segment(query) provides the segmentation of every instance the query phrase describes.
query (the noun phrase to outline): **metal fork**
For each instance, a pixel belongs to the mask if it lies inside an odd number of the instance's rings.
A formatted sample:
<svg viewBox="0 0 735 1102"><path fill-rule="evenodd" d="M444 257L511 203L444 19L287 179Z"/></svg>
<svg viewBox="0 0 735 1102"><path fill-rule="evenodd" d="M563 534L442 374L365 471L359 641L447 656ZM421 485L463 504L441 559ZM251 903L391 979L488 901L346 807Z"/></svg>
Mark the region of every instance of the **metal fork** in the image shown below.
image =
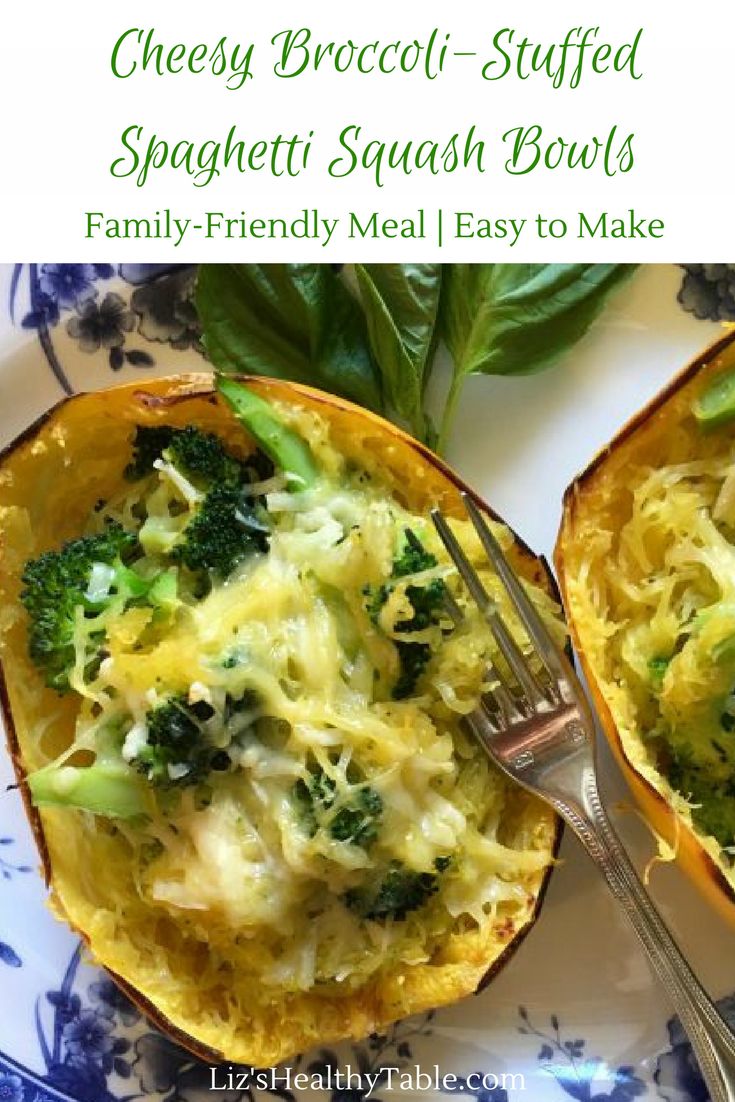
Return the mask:
<svg viewBox="0 0 735 1102"><path fill-rule="evenodd" d="M712 1102L735 1102L735 1037L696 978L642 884L607 815L599 796L595 760L595 728L592 710L570 662L554 642L473 500L463 493L464 504L490 562L526 632L536 662L532 666L512 636L494 599L489 595L439 509L432 510L432 518L441 539L471 595L488 624L508 671L493 663L487 672L492 687L467 722L489 757L502 772L552 806L577 835L630 920L687 1033ZM456 625L462 621L462 611L450 594L446 608Z"/></svg>

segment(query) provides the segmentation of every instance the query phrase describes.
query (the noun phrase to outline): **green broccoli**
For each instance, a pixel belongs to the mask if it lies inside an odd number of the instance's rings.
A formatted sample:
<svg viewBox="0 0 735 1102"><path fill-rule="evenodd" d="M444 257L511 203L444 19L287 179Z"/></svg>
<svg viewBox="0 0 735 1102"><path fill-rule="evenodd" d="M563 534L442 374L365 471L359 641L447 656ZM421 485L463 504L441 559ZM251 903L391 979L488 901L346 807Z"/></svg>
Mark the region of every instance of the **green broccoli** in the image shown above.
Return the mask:
<svg viewBox="0 0 735 1102"><path fill-rule="evenodd" d="M76 658L74 644L76 609L82 607L86 616L96 616L115 600L130 601L144 597L150 585L124 563L136 549L136 537L116 523L110 523L102 533L72 540L57 551L50 551L27 563L22 576L23 588L21 599L29 617L29 653L32 660L44 672L47 685L63 693L69 689L68 677ZM90 664L96 660L96 652L87 656Z"/></svg>
<svg viewBox="0 0 735 1102"><path fill-rule="evenodd" d="M365 786L356 793L355 800L340 807L329 823L329 834L334 840L347 842L367 849L377 838L383 809L383 802L379 794L369 786Z"/></svg>
<svg viewBox="0 0 735 1102"><path fill-rule="evenodd" d="M143 780L122 763L96 762L87 767L53 766L41 769L28 775L27 780L34 804L38 806L58 806L73 807L107 817L129 819L148 814L151 810L150 795Z"/></svg>
<svg viewBox="0 0 735 1102"><path fill-rule="evenodd" d="M267 529L253 507L245 501L239 488L231 485L220 485L213 488L207 495L191 521L185 527L182 538L171 549L171 558L182 563L195 573L208 572L222 578L229 576L237 565L254 552L268 550Z"/></svg>
<svg viewBox="0 0 735 1102"><path fill-rule="evenodd" d="M419 679L423 673L431 657L431 648L428 643L401 641L396 641L399 661L399 675L393 687L392 694L394 700L402 700L410 697L414 694Z"/></svg>
<svg viewBox="0 0 735 1102"><path fill-rule="evenodd" d="M682 747L673 753L666 769L666 775L673 788L693 804L692 817L695 824L703 833L714 836L723 847L735 845L735 779L731 777L715 778L711 769L694 761L686 749Z"/></svg>
<svg viewBox="0 0 735 1102"><path fill-rule="evenodd" d="M166 457L185 474L207 486L238 485L244 480L245 471L242 463L227 452L219 438L212 433L205 433L193 426L188 426L182 430L175 431L166 450Z"/></svg>
<svg viewBox="0 0 735 1102"><path fill-rule="evenodd" d="M421 586L408 585L406 595L413 608L413 616L406 620L396 623L396 630L404 632L423 630L436 622L443 604L446 588L442 579L435 579L425 585ZM418 538L410 529L405 529L406 542L402 551L393 563L392 577L396 579L437 567L437 558L431 553L426 551Z"/></svg>
<svg viewBox="0 0 735 1102"><path fill-rule="evenodd" d="M366 608L373 622L377 624L380 612L389 597L393 581L437 566L436 556L425 550L419 539L411 529L405 529L405 546L394 558L389 581L377 587L365 586L364 593L367 598ZM414 626L406 630L420 630L414 622L419 615L425 621L422 626L428 626L432 619L426 619L437 601L437 596L443 597L443 582L437 580L424 587L409 586L406 593L415 609L415 614L410 623ZM431 592L424 598L424 589Z"/></svg>
<svg viewBox="0 0 735 1102"><path fill-rule="evenodd" d="M244 497L242 487L262 466L257 455L243 462L228 453L220 439L193 426L177 429L167 426L138 426L133 445L133 458L125 473L130 478L140 478L150 471L156 459L163 458L170 462L206 494L203 501L184 530L183 536L158 548L159 553L168 553L173 560L182 563L195 573L227 577L240 562L253 552L267 550L267 527L260 517L263 508L257 508ZM151 546L155 529L145 525L144 543Z"/></svg>
<svg viewBox="0 0 735 1102"><path fill-rule="evenodd" d="M361 786L349 800L340 800L334 779L318 768L311 771L307 780L299 779L293 787L293 798L298 808L302 824L307 834L312 838L321 827L334 839L367 848L377 839L384 804L379 794L368 785Z"/></svg>
<svg viewBox="0 0 735 1102"><path fill-rule="evenodd" d="M307 442L282 422L272 405L237 380L219 373L215 376L217 389L233 411L235 415L274 463L290 477L290 488L294 490L304 489L316 482L318 471L312 454Z"/></svg>
<svg viewBox="0 0 735 1102"><path fill-rule="evenodd" d="M148 475L153 469L155 461L161 458L164 451L170 443L175 430L169 425L149 426L140 425L136 427L131 461L125 469L124 474L129 481L136 481Z"/></svg>
<svg viewBox="0 0 735 1102"><path fill-rule="evenodd" d="M389 594L389 589L387 584L376 586L368 585L363 586L362 593L366 599L365 604L365 608L373 624L378 626L380 613L388 598Z"/></svg>
<svg viewBox="0 0 735 1102"><path fill-rule="evenodd" d="M134 758L132 764L156 787L185 787L200 783L212 767L212 759L216 757L217 751L213 751L202 729L202 724L214 714L214 710L205 702L189 704L185 696L177 695L170 697L150 712L147 717L148 735L146 743ZM214 768L219 768L220 763L215 761Z"/></svg>
<svg viewBox="0 0 735 1102"><path fill-rule="evenodd" d="M205 736L202 725L214 715L214 709L205 702L189 704L183 695L170 697L147 715L148 739L129 764L120 759L119 731L108 731L101 736L98 759L85 768L66 765L45 767L29 775L27 779L34 805L74 807L107 817L128 819L151 814L155 806L150 789L172 789L201 784L211 771L229 770L232 763L227 751L212 747Z"/></svg>
<svg viewBox="0 0 735 1102"><path fill-rule="evenodd" d="M438 874L448 868L449 858L439 857L435 863L436 872L418 872L408 869L398 861L393 861L382 878L377 883L352 889L345 893L343 899L347 907L363 918L380 922L389 919L402 920L410 913L422 907L438 889L439 883Z"/></svg>
<svg viewBox="0 0 735 1102"><path fill-rule="evenodd" d="M437 559L432 553L428 552L414 532L410 529L406 529L404 534L406 541L402 550L394 560L392 574L393 578L405 577L437 566Z"/></svg>
<svg viewBox="0 0 735 1102"><path fill-rule="evenodd" d="M163 613L169 615L175 611L180 602L178 590L178 572L176 568L172 567L160 573L154 578L146 595L146 601L154 608L159 610Z"/></svg>
<svg viewBox="0 0 735 1102"><path fill-rule="evenodd" d="M177 429L170 426L137 426L133 446L133 459L124 472L130 480L136 480L150 473L156 460L163 458L169 461L188 478L204 488L217 485L238 485L245 480L245 465L227 452L221 440L214 434L205 432L194 426Z"/></svg>
<svg viewBox="0 0 735 1102"><path fill-rule="evenodd" d="M394 560L389 581L376 588L368 586L364 591L367 598L366 607L373 622L377 624L381 609L387 600L391 589L391 582L437 566L437 558L425 549L413 531L406 528L404 547ZM440 579L435 579L423 586L409 585L406 589L406 596L413 608L413 615L407 619L396 622L395 629L400 632L422 631L437 622L443 605L446 591L445 583ZM392 692L393 698L397 700L408 698L414 693L417 683L431 656L431 646L426 642L396 641L400 671Z"/></svg>
<svg viewBox="0 0 735 1102"><path fill-rule="evenodd" d="M323 811L328 810L334 804L336 785L335 781L321 769L315 769L309 773L307 779L299 778L295 783L292 790L292 797L303 827L309 837L313 837L319 828L319 819Z"/></svg>

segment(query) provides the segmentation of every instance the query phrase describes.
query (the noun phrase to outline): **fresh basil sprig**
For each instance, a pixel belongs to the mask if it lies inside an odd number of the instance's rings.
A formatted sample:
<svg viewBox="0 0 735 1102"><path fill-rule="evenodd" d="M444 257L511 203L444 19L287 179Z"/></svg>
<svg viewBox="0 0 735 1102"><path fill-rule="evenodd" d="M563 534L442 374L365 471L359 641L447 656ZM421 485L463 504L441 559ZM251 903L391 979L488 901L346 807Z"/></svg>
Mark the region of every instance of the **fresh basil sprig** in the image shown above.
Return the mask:
<svg viewBox="0 0 735 1102"><path fill-rule="evenodd" d="M513 375L532 373L544 368L581 338L602 309L609 292L634 270L634 265L594 264L505 264L485 265L457 264L448 266L443 285L440 322L441 334L452 357L453 371L439 438L439 450L445 445L458 398L468 374Z"/></svg>
<svg viewBox="0 0 735 1102"><path fill-rule="evenodd" d="M354 266L366 319L373 356L380 367L387 404L408 426L418 439L427 440L430 436L431 428L424 406L425 387L433 364L442 275L442 264L372 264Z"/></svg>
<svg viewBox="0 0 735 1102"><path fill-rule="evenodd" d="M435 434L426 410L426 388L433 369L438 342L444 341L452 361L452 374L441 419L437 450L445 448L462 386L471 373L510 375L538 371L576 343L600 312L610 292L634 270L634 265L543 264L437 265L355 265L354 273L359 297L351 291L344 276L327 265L307 264L277 265L201 265L196 298L207 350L216 370L271 375L315 385L392 416L422 440L435 444Z"/></svg>
<svg viewBox="0 0 735 1102"><path fill-rule="evenodd" d="M240 372L284 378L334 392L376 411L382 409L381 379L370 353L365 314L338 274L327 264L209 264L200 266L197 287L197 307L203 330L205 348L217 371Z"/></svg>

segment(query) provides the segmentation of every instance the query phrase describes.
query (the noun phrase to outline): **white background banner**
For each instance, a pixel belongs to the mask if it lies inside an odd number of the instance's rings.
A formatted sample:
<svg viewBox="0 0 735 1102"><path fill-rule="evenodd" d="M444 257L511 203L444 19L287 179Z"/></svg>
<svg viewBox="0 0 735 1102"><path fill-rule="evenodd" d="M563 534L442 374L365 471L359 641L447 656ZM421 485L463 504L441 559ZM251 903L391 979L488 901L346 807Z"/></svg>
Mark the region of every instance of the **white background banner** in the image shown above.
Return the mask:
<svg viewBox="0 0 735 1102"><path fill-rule="evenodd" d="M735 221L732 214L735 156L729 135L735 4L718 0L700 6L619 0L614 3L526 2L403 2L376 0L363 6L323 3L235 4L229 1L108 5L95 0L38 0L3 6L3 153L0 260L28 260L43 254L88 261L113 253L120 260L541 260L716 261L735 257Z"/></svg>

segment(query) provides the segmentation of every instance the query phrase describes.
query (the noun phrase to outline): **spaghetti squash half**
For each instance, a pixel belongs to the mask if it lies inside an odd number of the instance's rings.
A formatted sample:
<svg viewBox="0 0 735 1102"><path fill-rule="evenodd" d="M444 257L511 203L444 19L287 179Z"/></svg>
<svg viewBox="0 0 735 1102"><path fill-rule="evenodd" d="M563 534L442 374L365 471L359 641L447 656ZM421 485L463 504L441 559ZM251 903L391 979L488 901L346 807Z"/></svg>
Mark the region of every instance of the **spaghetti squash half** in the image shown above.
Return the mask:
<svg viewBox="0 0 735 1102"><path fill-rule="evenodd" d="M702 355L645 408L569 487L555 555L571 632L609 740L651 825L677 851L682 864L713 903L730 920L735 919L735 401L735 337L729 336Z"/></svg>
<svg viewBox="0 0 735 1102"><path fill-rule="evenodd" d="M206 376L184 376L78 396L61 404L6 451L0 463L0 651L9 741L44 861L54 910L83 935L93 955L164 1029L201 1056L266 1066L312 1045L367 1034L406 1014L446 1003L476 990L518 941L536 915L556 846L557 822L549 811L495 772L461 724L477 701L494 643L465 596L426 516L433 503L460 519L459 482L435 457L386 422L337 399L294 385L259 378L229 385L255 435L248 434ZM496 530L557 638L565 636L545 568L497 521ZM455 531L521 635L466 520L454 519ZM448 588L466 609L465 625L453 631L442 604Z"/></svg>

